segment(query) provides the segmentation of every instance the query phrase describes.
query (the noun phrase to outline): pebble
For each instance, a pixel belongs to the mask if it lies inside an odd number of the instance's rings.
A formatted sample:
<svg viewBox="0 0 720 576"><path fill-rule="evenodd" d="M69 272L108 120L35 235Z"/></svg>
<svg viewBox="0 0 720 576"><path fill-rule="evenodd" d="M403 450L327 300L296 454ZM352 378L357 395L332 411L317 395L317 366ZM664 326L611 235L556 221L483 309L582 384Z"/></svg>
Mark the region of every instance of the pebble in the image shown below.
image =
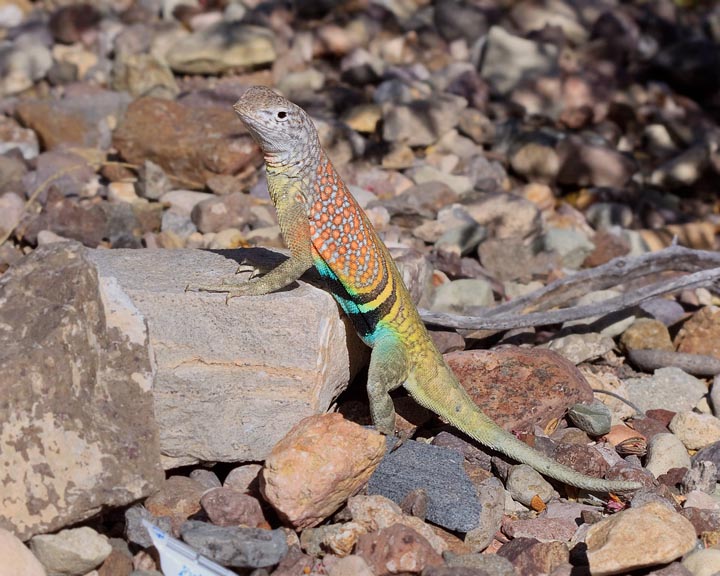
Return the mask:
<svg viewBox="0 0 720 576"><path fill-rule="evenodd" d="M653 349L674 351L674 347L667 327L661 322L657 320L646 318L638 318L622 335L620 341L626 350L638 350Z"/></svg>
<svg viewBox="0 0 720 576"><path fill-rule="evenodd" d="M159 491L147 498L145 502L145 507L154 517L163 516L170 517L175 530L189 517L201 510L200 499L205 489L202 484L185 476L175 475L166 479Z"/></svg>
<svg viewBox="0 0 720 576"><path fill-rule="evenodd" d="M563 266L570 269L578 269L589 255L593 252L595 246L587 237L584 233L575 230L550 227L545 231L544 242L545 249L557 253L561 259Z"/></svg>
<svg viewBox="0 0 720 576"><path fill-rule="evenodd" d="M669 425L670 430L680 439L687 449L691 450L695 450L703 448L720 440L720 420L714 416L709 414L701 414L690 411L683 411L677 413L673 418Z"/></svg>
<svg viewBox="0 0 720 576"><path fill-rule="evenodd" d="M498 552L498 556L508 559L512 563L516 574L548 574L555 573L555 570L569 562L569 554L567 546L562 542L555 541L547 542L540 542L533 538L519 537L502 546Z"/></svg>
<svg viewBox="0 0 720 576"><path fill-rule="evenodd" d="M654 436L648 444L647 451L647 460L645 466L656 478L674 468L689 468L691 464L689 455L685 447L679 438L673 434L667 433L662 433Z"/></svg>
<svg viewBox="0 0 720 576"><path fill-rule="evenodd" d="M375 574L380 574L410 572L422 572L426 567L443 564L442 557L436 552L425 538L410 528L400 524L395 525L359 537L355 553L364 559Z"/></svg>
<svg viewBox="0 0 720 576"><path fill-rule="evenodd" d="M536 471L528 465L523 464L514 466L510 470L506 483L506 488L513 499L527 506L531 506L534 498L539 497L542 501L547 503L556 493L552 485L548 482Z"/></svg>
<svg viewBox="0 0 720 576"><path fill-rule="evenodd" d="M339 559L333 564L327 567L327 572L328 576L374 576L374 573L364 558L357 555L351 555Z"/></svg>
<svg viewBox="0 0 720 576"><path fill-rule="evenodd" d="M193 520L185 522L179 530L183 540L199 553L222 565L243 568L258 568L267 567L277 564L289 550L284 531L280 529L272 530L264 530L255 528L214 526L207 523Z"/></svg>
<svg viewBox="0 0 720 576"><path fill-rule="evenodd" d="M675 344L678 351L695 354L706 354L720 359L720 307L714 306L706 306L697 311L682 327L675 338Z"/></svg>
<svg viewBox="0 0 720 576"><path fill-rule="evenodd" d="M471 310L478 308L489 307L494 304L493 290L489 282L481 279L461 279L443 283L436 287L431 304L431 310L435 312L444 312L454 314L469 314Z"/></svg>
<svg viewBox="0 0 720 576"><path fill-rule="evenodd" d="M8 232L12 230L18 225L25 210L25 201L17 194L9 192L0 196L0 232Z"/></svg>
<svg viewBox="0 0 720 576"><path fill-rule="evenodd" d="M652 502L641 507L622 511L591 526L586 536L587 552L590 569L593 574L614 574L671 562L692 550L696 544L695 530L690 522L679 514L658 503Z"/></svg>
<svg viewBox="0 0 720 576"><path fill-rule="evenodd" d="M81 576L99 566L111 554L112 548L107 538L88 527L61 530L58 534L36 535L30 541L30 548L49 574L64 574L70 576Z"/></svg>
<svg viewBox="0 0 720 576"><path fill-rule="evenodd" d="M554 541L567 542L571 540L576 532L578 527L574 520L568 519L539 517L539 518L508 520L503 523L503 532L508 536L512 538L532 538L542 542L549 542Z"/></svg>
<svg viewBox="0 0 720 576"><path fill-rule="evenodd" d="M568 409L568 417L577 427L586 432L591 436L602 436L610 431L612 420L612 415L610 410L606 405L597 400L590 404L575 404Z"/></svg>
<svg viewBox="0 0 720 576"><path fill-rule="evenodd" d="M606 335L592 332L578 334L571 334L552 339L547 345L543 346L560 354L576 365L586 361L598 359L604 356L614 349L615 344L612 338Z"/></svg>

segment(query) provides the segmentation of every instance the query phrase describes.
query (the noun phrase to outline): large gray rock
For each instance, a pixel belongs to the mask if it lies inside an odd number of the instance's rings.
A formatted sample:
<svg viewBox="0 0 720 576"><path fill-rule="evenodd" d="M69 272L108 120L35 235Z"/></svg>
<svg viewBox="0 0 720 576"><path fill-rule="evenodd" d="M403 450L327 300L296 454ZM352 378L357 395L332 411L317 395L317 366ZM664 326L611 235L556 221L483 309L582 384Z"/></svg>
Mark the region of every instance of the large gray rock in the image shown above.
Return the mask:
<svg viewBox="0 0 720 576"><path fill-rule="evenodd" d="M348 330L329 294L300 281L299 287L263 296L231 299L226 306L224 294L184 292L186 284L216 284L235 273L238 261L247 259L260 266L274 266L285 257L277 253L261 249L217 252L193 250L91 250L89 257L96 264L101 283L122 296L128 312L137 307L147 323L156 371L153 390L155 414L160 430L160 442L166 468L203 461L262 461L272 448L301 418L324 411L346 386L351 376L349 350L359 350L360 344L352 329Z"/></svg>
<svg viewBox="0 0 720 576"><path fill-rule="evenodd" d="M124 505L148 495L158 487L163 478L151 392L153 376L146 323L124 294L109 282L99 284L96 271L80 244L63 243L41 247L5 274L0 285L0 487L0 527L7 528L23 539L80 521L107 507Z"/></svg>

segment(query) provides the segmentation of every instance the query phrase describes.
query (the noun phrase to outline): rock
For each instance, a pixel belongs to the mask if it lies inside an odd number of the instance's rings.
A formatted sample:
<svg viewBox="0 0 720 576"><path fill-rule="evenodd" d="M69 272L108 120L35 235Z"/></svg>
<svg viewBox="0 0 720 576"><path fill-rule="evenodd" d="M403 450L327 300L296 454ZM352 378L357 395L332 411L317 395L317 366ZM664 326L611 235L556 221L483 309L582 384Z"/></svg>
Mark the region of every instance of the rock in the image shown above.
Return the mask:
<svg viewBox="0 0 720 576"><path fill-rule="evenodd" d="M637 169L634 159L606 146L587 143L575 137L569 137L561 142L558 149L560 167L557 176L558 183L567 185L582 186L600 186L620 188L626 185Z"/></svg>
<svg viewBox="0 0 720 576"><path fill-rule="evenodd" d="M129 106L126 115L113 134L113 143L125 160L136 165L149 160L156 164L176 182L187 188L198 189L204 188L206 181L216 174L235 174L258 162L260 158L258 150L233 113L229 100L224 106L217 103L194 102L191 98L176 101L145 97L136 100Z"/></svg>
<svg viewBox="0 0 720 576"><path fill-rule="evenodd" d="M99 189L99 182L93 165L89 163L87 159L75 153L63 151L51 151L40 154L36 160L36 170L24 178L25 187L28 192L28 196L49 179L53 179L49 191L41 190L38 199L47 205L47 200L53 196L71 197L76 196L86 198L95 196ZM76 221L63 223L65 228L80 227ZM98 212L102 209L98 207Z"/></svg>
<svg viewBox="0 0 720 576"><path fill-rule="evenodd" d="M298 545L295 544L290 546L288 552L281 560L273 572L273 576L295 576L299 574L310 574L316 561L308 555L303 553ZM364 576L361 571L360 576ZM345 576L341 574L337 576Z"/></svg>
<svg viewBox="0 0 720 576"><path fill-rule="evenodd" d="M577 334L570 334L557 338L553 338L548 344L543 346L559 354L571 362L576 365L586 361L601 358L613 350L615 346L613 339L606 335L592 332Z"/></svg>
<svg viewBox="0 0 720 576"><path fill-rule="evenodd" d="M526 283L530 282L535 275L546 275L552 270L559 266L559 258L555 255L544 251L541 241L534 240L530 241L522 241L515 239L497 239L491 238L481 243L478 250L481 264L497 279L502 281L517 280Z"/></svg>
<svg viewBox="0 0 720 576"><path fill-rule="evenodd" d="M102 16L100 12L95 7L90 4L77 4L73 5L63 6L54 11L51 16L48 25L53 36L56 41L66 44L73 44L80 41L100 23Z"/></svg>
<svg viewBox="0 0 720 576"><path fill-rule="evenodd" d="M425 444L407 439L398 449L388 452L369 480L367 490L370 495L381 495L400 504L412 490L423 490L427 496L427 519L436 524L452 531L467 532L477 527L481 511L475 488L463 468L463 457L454 450ZM461 501L463 506L457 506Z"/></svg>
<svg viewBox="0 0 720 576"><path fill-rule="evenodd" d="M11 475L6 478L0 472L0 483L5 487L0 497L0 525L15 532L21 538L59 529L94 515L103 507L121 506L144 497L158 487L163 477L159 459L158 433L150 391L155 369L149 356L147 329L137 309L125 302L125 314L116 311L122 296L114 286L99 280L85 250L76 244L63 243L40 248L4 275L2 317L7 330L0 335L0 371L3 375L0 396L9 402L0 407L0 441L5 448L0 453L0 469Z"/></svg>
<svg viewBox="0 0 720 576"><path fill-rule="evenodd" d="M551 574L557 568L569 562L569 553L565 544L561 542L541 542L532 538L519 537L502 546L497 554L511 561L516 574L530 575Z"/></svg>
<svg viewBox="0 0 720 576"><path fill-rule="evenodd" d="M552 0L537 4L516 4L511 11L511 18L523 33L531 33L547 27L560 28L564 37L576 45L582 45L588 40L589 34L586 22L580 21L582 12L574 9L571 3L555 0Z"/></svg>
<svg viewBox="0 0 720 576"><path fill-rule="evenodd" d="M387 528L397 524L404 525L424 537L438 554L442 554L448 547L447 543L427 524L419 518L402 514L400 507L391 501L379 495L372 496L354 496L349 499L347 505L353 521L363 526L367 532L373 532Z"/></svg>
<svg viewBox="0 0 720 576"><path fill-rule="evenodd" d="M704 460L692 462L692 466L685 475L682 482L682 489L686 494L696 490L711 494L714 492L718 479L718 472L717 468L713 462Z"/></svg>
<svg viewBox="0 0 720 576"><path fill-rule="evenodd" d="M255 528L269 528L269 524L265 518L258 500L252 496L243 493L230 488L218 487L205 492L202 496L200 502L208 517L213 524L220 526L227 526L240 525Z"/></svg>
<svg viewBox="0 0 720 576"><path fill-rule="evenodd" d="M503 532L508 536L512 538L532 538L542 542L549 542L554 541L567 542L571 540L576 532L578 527L574 520L558 518L551 518L539 517L537 518L509 520L503 523Z"/></svg>
<svg viewBox="0 0 720 576"><path fill-rule="evenodd" d="M429 542L422 536L406 526L396 524L380 531L362 535L359 537L355 553L364 559L375 574L381 574L411 572L421 572L425 567L443 564L441 555L434 551Z"/></svg>
<svg viewBox="0 0 720 576"><path fill-rule="evenodd" d="M695 354L705 354L720 358L720 307L714 306L706 306L697 311L682 327L675 338L675 344L678 351Z"/></svg>
<svg viewBox="0 0 720 576"><path fill-rule="evenodd" d="M555 182L560 168L560 159L555 148L556 142L542 133L536 133L524 137L522 141L513 146L509 159L511 167L515 172L531 182L550 184Z"/></svg>
<svg viewBox="0 0 720 576"><path fill-rule="evenodd" d="M352 552L360 535L367 533L367 528L356 522L346 522L341 524L325 524L316 528L308 528L303 530L301 535L300 542L301 546L306 552L315 556L323 556L329 552L341 556L346 556Z"/></svg>
<svg viewBox="0 0 720 576"><path fill-rule="evenodd" d="M426 570L428 576L518 576L510 560L496 554L453 554L449 552L443 556L447 563L447 567L431 567ZM460 569L470 570L470 572L452 572ZM449 570L449 572L443 572L443 570Z"/></svg>
<svg viewBox="0 0 720 576"><path fill-rule="evenodd" d="M266 250L246 250L217 254L195 250L153 251L111 250L90 253L102 282L112 283L130 301L119 309L135 305L146 321L157 370L153 393L164 461L167 467L204 461L263 461L274 444L298 421L309 414L326 410L357 368L355 360L351 369L347 343L362 356L354 331L348 331L332 298L325 292L302 283L299 288L256 298L235 298L226 306L224 295L205 293L185 293L186 284L218 284L221 278L234 276L239 260L264 268L276 266L284 257ZM205 385L209 378L214 382L212 388ZM308 317L298 317L299 309ZM286 323L291 316L298 322Z"/></svg>
<svg viewBox="0 0 720 576"><path fill-rule="evenodd" d="M385 202L385 206L392 215L404 214L402 215L415 214L430 218L435 218L439 210L459 199L459 195L446 184L436 181L432 181L413 186Z"/></svg>
<svg viewBox="0 0 720 576"><path fill-rule="evenodd" d="M459 112L467 106L467 101L463 98L445 93L439 95L431 100L417 100L406 105L386 103L382 105L383 125L383 139L388 142L403 142L409 146L428 146L434 143L442 136L457 125Z"/></svg>
<svg viewBox="0 0 720 576"><path fill-rule="evenodd" d="M473 552L480 552L489 546L500 527L503 519L505 499L505 490L499 479L491 476L477 485L477 496L480 502L481 510L477 527L466 533L464 542Z"/></svg>
<svg viewBox="0 0 720 576"><path fill-rule="evenodd" d="M221 487L222 485L217 475L211 470L203 468L196 468L189 473L189 478L197 482L207 490Z"/></svg>
<svg viewBox="0 0 720 576"><path fill-rule="evenodd" d="M5 154L12 150L19 150L22 156L26 160L30 160L36 157L39 153L39 146L36 134L31 130L23 128L10 118L4 117L0 117L0 154Z"/></svg>
<svg viewBox="0 0 720 576"><path fill-rule="evenodd" d="M712 576L720 573L720 550L713 548L697 550L682 559L682 566L688 570L694 576Z"/></svg>
<svg viewBox="0 0 720 576"><path fill-rule="evenodd" d="M44 149L51 150L72 147L98 148L105 150L110 147L112 129L124 116L131 100L127 93L97 90L68 95L64 99L42 100L24 100L19 103L16 110L17 115L22 124L36 132Z"/></svg>
<svg viewBox="0 0 720 576"><path fill-rule="evenodd" d="M531 431L534 426L544 426L554 418L560 418L568 406L579 402L592 400L592 391L578 370L571 363L550 350L508 347L496 350L476 350L452 353L445 356L452 371L474 400L488 416L508 431Z"/></svg>
<svg viewBox="0 0 720 576"><path fill-rule="evenodd" d="M684 446L678 437L669 433L662 433L654 436L649 442L647 456L646 469L653 473L656 478L674 468L690 468L690 458Z"/></svg>
<svg viewBox="0 0 720 576"><path fill-rule="evenodd" d="M224 481L223 486L244 493L257 494L259 487L259 475L262 469L262 465L258 464L247 464L233 469L229 472Z"/></svg>
<svg viewBox="0 0 720 576"><path fill-rule="evenodd" d="M463 134L469 137L477 144L483 145L492 143L495 136L495 127L491 120L477 108L466 108L460 114L458 122L458 130Z"/></svg>
<svg viewBox="0 0 720 576"><path fill-rule="evenodd" d="M660 165L650 174L649 183L654 186L669 188L682 188L694 186L710 166L710 150L708 144L701 143L690 147L678 155Z"/></svg>
<svg viewBox="0 0 720 576"><path fill-rule="evenodd" d="M20 221L25 211L25 202L19 195L10 192L0 196L0 234L8 233L15 228Z"/></svg>
<svg viewBox="0 0 720 576"><path fill-rule="evenodd" d="M492 230L492 236L497 239L523 239L533 236L542 230L542 220L539 209L530 201L516 195L504 193L492 193L483 196L480 200L463 205L467 212L477 223Z"/></svg>
<svg viewBox="0 0 720 576"><path fill-rule="evenodd" d="M333 413L306 418L298 423L273 449L266 459L262 477L261 489L264 497L285 521L296 527L304 528L316 525L332 513L364 484L379 464L385 451L385 441L382 435L345 420L340 414ZM322 478L315 472L320 468L324 471Z"/></svg>
<svg viewBox="0 0 720 576"><path fill-rule="evenodd" d="M250 207L256 202L251 196L240 192L236 192L223 196L213 196L196 204L192 211L192 219L200 232L204 233L221 231L228 228L236 228L240 229L247 225L251 217Z"/></svg>
<svg viewBox="0 0 720 576"><path fill-rule="evenodd" d="M591 572L598 575L613 574L670 562L680 557L694 548L696 544L695 531L690 522L679 514L658 503L652 502L639 508L624 510L591 526L586 536L587 554Z"/></svg>
<svg viewBox="0 0 720 576"><path fill-rule="evenodd" d="M475 308L491 307L494 303L493 291L489 282L482 279L461 279L443 283L436 287L431 304L431 310L435 312L443 312L459 314L464 314Z"/></svg>
<svg viewBox="0 0 720 576"><path fill-rule="evenodd" d="M35 535L30 541L30 547L32 551L50 574L62 574L70 576L82 576L98 566L108 557L112 550L107 538L88 527L81 527L61 531L56 534Z"/></svg>
<svg viewBox="0 0 720 576"><path fill-rule="evenodd" d="M0 528L0 557L4 558L0 570L0 576L46 576L46 571L44 567L40 562L12 532Z"/></svg>
<svg viewBox="0 0 720 576"><path fill-rule="evenodd" d="M599 401L595 400L590 404L575 404L568 409L568 416L573 423L591 436L601 436L610 431L612 416L609 408Z"/></svg>
<svg viewBox="0 0 720 576"><path fill-rule="evenodd" d="M350 109L344 114L342 119L349 127L358 132L365 133L374 133L378 124L382 118L382 109L376 104L361 104Z"/></svg>
<svg viewBox="0 0 720 576"><path fill-rule="evenodd" d="M536 471L528 465L522 464L511 467L506 484L506 489L515 501L522 503L526 506L530 506L534 498L538 497L544 502L548 502L556 493L552 486Z"/></svg>
<svg viewBox="0 0 720 576"><path fill-rule="evenodd" d="M677 368L670 367L656 370L652 377L634 378L624 380L628 395L628 399L635 404L643 411L658 408L679 412L692 410L707 392L707 387L702 381Z"/></svg>
<svg viewBox="0 0 720 576"><path fill-rule="evenodd" d="M564 267L572 269L579 269L589 254L593 252L595 246L587 237L583 232L577 230L548 227L544 236L544 245L546 250L554 252L558 254Z"/></svg>
<svg viewBox="0 0 720 576"><path fill-rule="evenodd" d="M674 349L667 327L661 322L657 320L645 318L639 318L624 332L621 338L621 344L628 350L640 350L651 349L668 350L673 351Z"/></svg>
<svg viewBox="0 0 720 576"><path fill-rule="evenodd" d="M176 532L185 520L201 510L200 499L205 489L201 484L185 476L176 475L168 478L156 493L150 496L145 502L145 507L154 517L170 517L173 529Z"/></svg>
<svg viewBox="0 0 720 576"><path fill-rule="evenodd" d="M128 541L146 549L153 545L152 541L147 530L142 521L145 520L156 526L167 533L172 533L173 528L171 518L167 516L153 516L143 505L137 504L125 510L125 535Z"/></svg>
<svg viewBox="0 0 720 576"><path fill-rule="evenodd" d="M288 550L288 546L284 532L280 529L272 530L263 530L255 528L213 526L204 522L196 521L187 521L182 526L180 532L183 540L199 553L224 566L228 566L244 568L257 568L268 567L276 564L284 557Z"/></svg>
<svg viewBox="0 0 720 576"><path fill-rule="evenodd" d="M680 439L687 449L691 450L695 450L703 448L720 440L720 420L714 416L709 414L701 414L690 411L683 411L677 413L673 418L669 425L670 430Z"/></svg>
<svg viewBox="0 0 720 576"><path fill-rule="evenodd" d="M0 69L4 70L0 81L0 96L7 96L17 94L32 87L33 83L45 77L53 65L53 61L51 53L41 40L30 34L21 34L11 43L5 43L0 54Z"/></svg>
<svg viewBox="0 0 720 576"><path fill-rule="evenodd" d="M120 91L128 91L134 98L147 97L162 98L172 100L179 94L180 90L169 66L162 60L151 54L121 54L116 56L113 73L113 89Z"/></svg>
<svg viewBox="0 0 720 576"><path fill-rule="evenodd" d="M551 44L533 41L510 34L499 26L494 26L489 29L480 67L480 74L492 87L496 92L505 95L511 92L523 82L538 76L553 72L557 67L559 52L557 47Z"/></svg>
<svg viewBox="0 0 720 576"><path fill-rule="evenodd" d="M170 67L176 72L192 74L218 74L235 69L249 68L274 62L276 55L272 32L266 28L222 21L203 29L195 32L181 39L171 46L165 57Z"/></svg>
<svg viewBox="0 0 720 576"><path fill-rule="evenodd" d="M362 557L356 555L353 555L340 558L335 563L327 567L327 572L328 576L373 576L373 573L367 563Z"/></svg>

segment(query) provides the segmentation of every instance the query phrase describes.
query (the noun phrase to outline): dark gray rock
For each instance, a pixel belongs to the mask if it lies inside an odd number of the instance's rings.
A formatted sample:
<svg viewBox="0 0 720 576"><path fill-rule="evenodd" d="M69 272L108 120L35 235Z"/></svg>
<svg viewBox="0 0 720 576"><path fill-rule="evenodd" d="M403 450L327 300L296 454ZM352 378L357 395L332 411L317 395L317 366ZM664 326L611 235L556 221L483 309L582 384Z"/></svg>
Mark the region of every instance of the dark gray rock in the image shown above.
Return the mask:
<svg viewBox="0 0 720 576"><path fill-rule="evenodd" d="M388 452L368 483L368 493L382 495L400 504L412 490L422 489L427 493L428 499L427 519L432 522L448 529L467 533L478 526L481 512L481 506L474 486L464 470L462 456L454 450L408 440L396 450Z"/></svg>
<svg viewBox="0 0 720 576"><path fill-rule="evenodd" d="M187 521L181 527L180 532L183 540L201 554L225 566L248 568L260 568L275 565L287 554L288 547L284 533L278 529L272 531L253 528L215 526L199 521Z"/></svg>
<svg viewBox="0 0 720 576"><path fill-rule="evenodd" d="M92 516L104 507L123 506L148 495L158 488L164 476L160 463L159 443L150 390L154 372L149 356L147 328L140 314L125 316L111 313L118 295L99 283L95 268L86 258L87 251L74 242L43 246L4 274L0 290L0 400L0 525L24 540L38 533L52 532Z"/></svg>

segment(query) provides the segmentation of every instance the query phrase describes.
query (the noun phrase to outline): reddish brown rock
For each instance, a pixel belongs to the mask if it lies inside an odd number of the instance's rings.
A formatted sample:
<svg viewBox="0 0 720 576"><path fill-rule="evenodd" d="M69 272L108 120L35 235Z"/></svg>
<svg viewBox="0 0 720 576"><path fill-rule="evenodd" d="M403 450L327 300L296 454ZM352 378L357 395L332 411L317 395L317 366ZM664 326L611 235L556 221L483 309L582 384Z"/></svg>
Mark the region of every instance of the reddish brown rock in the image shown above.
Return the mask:
<svg viewBox="0 0 720 576"><path fill-rule="evenodd" d="M212 197L202 201L195 205L192 211L192 219L200 232L204 233L221 231L230 228L241 229L248 224L251 217L251 207L258 201L247 194L235 192L224 196Z"/></svg>
<svg viewBox="0 0 720 576"><path fill-rule="evenodd" d="M364 485L379 464L385 451L385 437L346 420L338 412L307 417L293 427L283 439L277 443L266 460L261 479L261 490L263 495L283 519L296 528L305 528L315 526L331 514L344 502Z"/></svg>
<svg viewBox="0 0 720 576"><path fill-rule="evenodd" d="M675 344L679 352L710 355L720 359L720 308L716 306L706 306L697 311L683 326L675 338Z"/></svg>
<svg viewBox="0 0 720 576"><path fill-rule="evenodd" d="M561 443L557 447L553 455L554 459L558 462L591 477L603 478L609 467L609 465L600 453L592 447L578 444Z"/></svg>
<svg viewBox="0 0 720 576"><path fill-rule="evenodd" d="M560 541L542 542L532 538L519 537L502 546L498 552L498 555L508 559L513 565L517 573L526 576L538 576L552 573L554 569L569 562L569 552L567 546Z"/></svg>
<svg viewBox="0 0 720 576"><path fill-rule="evenodd" d="M413 530L401 524L396 524L377 532L361 535L358 540L355 553L360 557L364 558L375 574L396 574L406 572L418 573L428 566L441 565L443 561L441 556L436 552L425 538Z"/></svg>
<svg viewBox="0 0 720 576"><path fill-rule="evenodd" d="M185 476L170 476L163 484L159 491L148 498L145 503L147 510L154 516L166 516L171 518L173 529L177 530L186 519L201 510L200 500L205 488L199 483Z"/></svg>
<svg viewBox="0 0 720 576"><path fill-rule="evenodd" d="M522 520L512 520L507 516L503 522L502 529L505 534L512 538L532 538L542 542L560 541L565 542L571 540L578 527L574 520L562 518L549 518L541 517Z"/></svg>
<svg viewBox="0 0 720 576"><path fill-rule="evenodd" d="M133 562L131 557L119 551L114 549L97 570L97 576L129 576L133 571Z"/></svg>
<svg viewBox="0 0 720 576"><path fill-rule="evenodd" d="M270 529L270 526L265 518L259 502L256 498L229 488L220 487L211 490L202 495L200 503L212 523L219 526L241 526Z"/></svg>
<svg viewBox="0 0 720 576"><path fill-rule="evenodd" d="M595 246L594 250L588 255L583 263L583 267L590 268L599 266L608 262L614 258L627 255L630 251L630 245L625 239L615 234L604 231L599 231L592 237L592 241Z"/></svg>
<svg viewBox="0 0 720 576"><path fill-rule="evenodd" d="M145 97L134 101L129 107L123 121L114 132L113 142L125 160L132 163L141 164L146 160L152 161L186 188L200 189L204 187L208 179L217 174L236 174L251 164L260 163L259 150L234 114L230 105L205 106L201 105L191 106L179 102L156 98Z"/></svg>
<svg viewBox="0 0 720 576"><path fill-rule="evenodd" d="M477 350L453 353L445 356L452 370L474 400L486 414L508 431L531 431L535 425L546 426L553 418L560 418L569 406L579 402L591 402L593 397L592 390L582 375L572 363L553 351L541 349L523 349L514 347L495 350Z"/></svg>

